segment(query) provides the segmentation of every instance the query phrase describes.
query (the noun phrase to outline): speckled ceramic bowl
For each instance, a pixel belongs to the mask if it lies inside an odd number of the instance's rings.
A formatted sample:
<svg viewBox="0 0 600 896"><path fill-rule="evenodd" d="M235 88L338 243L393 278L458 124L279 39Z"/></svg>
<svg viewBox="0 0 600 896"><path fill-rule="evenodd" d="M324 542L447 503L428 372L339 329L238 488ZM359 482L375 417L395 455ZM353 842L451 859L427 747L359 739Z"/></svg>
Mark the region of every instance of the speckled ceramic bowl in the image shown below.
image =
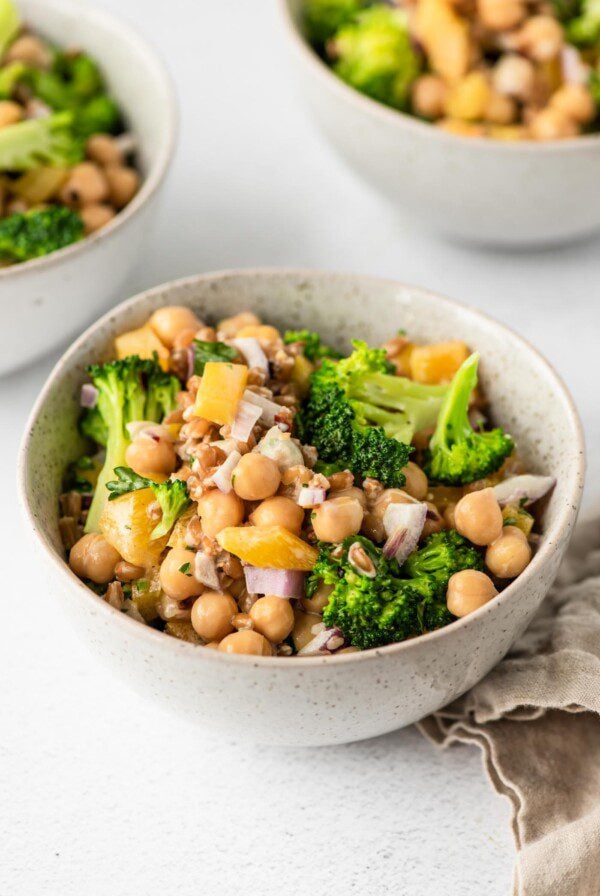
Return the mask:
<svg viewBox="0 0 600 896"><path fill-rule="evenodd" d="M250 270L206 274L158 287L125 302L86 331L57 364L33 410L21 448L19 478L26 523L52 573L49 593L64 607L87 644L117 673L121 681L198 722L234 737L291 745L315 745L347 742L378 735L406 725L445 705L477 682L503 656L528 623L549 588L569 540L579 506L584 472L583 438L577 413L562 382L543 358L518 336L479 312L417 288L375 278L291 270ZM64 466L83 451L77 434L78 396L88 363L110 357L114 335L143 323L154 309L172 303L192 306L200 316L212 320L249 308L281 328L307 326L321 332L327 341L347 349L350 338L360 336L375 345L402 326L418 341L461 337L482 353L481 374L496 417L516 438L520 452L532 471L554 474L558 481L544 514L544 538L528 569L497 598L478 611L448 627L413 640L362 653L313 659L262 658L221 654L173 638L135 622L94 595L68 570L58 532L57 507Z"/></svg>
<svg viewBox="0 0 600 896"><path fill-rule="evenodd" d="M75 0L16 0L21 15L39 34L60 45L76 46L88 51L100 64L110 89L126 116L128 128L137 140L142 183L137 195L109 224L85 239L42 258L0 269L0 319L3 341L0 357L0 375L28 364L66 342L111 306L135 264L150 229L175 146L177 109L171 81L160 59L135 30L102 10Z"/></svg>
<svg viewBox="0 0 600 896"><path fill-rule="evenodd" d="M600 134L542 143L532 141L512 142L456 136L416 118L382 105L344 83L315 53L304 38L301 15L306 0L279 0L284 30L301 93L317 123L340 157L411 220L457 240L480 244L520 247L560 243L600 229Z"/></svg>

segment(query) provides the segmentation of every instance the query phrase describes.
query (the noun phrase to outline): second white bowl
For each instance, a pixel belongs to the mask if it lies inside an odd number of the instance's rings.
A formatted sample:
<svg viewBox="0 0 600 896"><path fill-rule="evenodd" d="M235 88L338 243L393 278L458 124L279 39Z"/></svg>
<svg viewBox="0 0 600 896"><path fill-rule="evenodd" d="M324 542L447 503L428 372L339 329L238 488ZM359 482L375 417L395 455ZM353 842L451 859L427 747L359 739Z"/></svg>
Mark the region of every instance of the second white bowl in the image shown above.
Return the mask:
<svg viewBox="0 0 600 896"><path fill-rule="evenodd" d="M314 117L336 151L362 177L413 220L450 237L472 243L518 247L550 244L574 239L600 228L600 134L544 143L530 141L510 143L491 139L459 137L378 103L345 84L319 58L304 38L301 20L305 0L280 0L284 26L301 90Z"/></svg>

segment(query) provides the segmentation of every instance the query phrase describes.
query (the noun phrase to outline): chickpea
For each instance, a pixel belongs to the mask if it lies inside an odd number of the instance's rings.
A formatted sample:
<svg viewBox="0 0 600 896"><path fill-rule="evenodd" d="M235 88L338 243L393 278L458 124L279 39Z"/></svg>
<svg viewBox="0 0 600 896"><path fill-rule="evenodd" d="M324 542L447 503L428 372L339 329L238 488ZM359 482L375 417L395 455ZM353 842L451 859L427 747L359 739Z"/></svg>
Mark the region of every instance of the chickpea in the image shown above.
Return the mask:
<svg viewBox="0 0 600 896"><path fill-rule="evenodd" d="M514 100L509 96L494 91L490 94L484 115L485 120L491 123L501 125L508 125L513 123L517 115L517 109Z"/></svg>
<svg viewBox="0 0 600 896"><path fill-rule="evenodd" d="M531 16L523 25L516 37L518 49L536 61L541 62L548 61L556 57L560 51L564 38L563 30L560 24L554 17L547 15Z"/></svg>
<svg viewBox="0 0 600 896"><path fill-rule="evenodd" d="M103 227L111 221L115 216L115 210L109 205L102 203L94 203L85 206L79 211L84 224L84 228L86 235L90 235Z"/></svg>
<svg viewBox="0 0 600 896"><path fill-rule="evenodd" d="M299 536L304 520L304 510L290 498L282 496L275 496L265 500L250 514L249 519L252 525L265 527L277 525L282 526L295 534Z"/></svg>
<svg viewBox="0 0 600 896"><path fill-rule="evenodd" d="M530 124L530 132L533 139L544 141L562 139L577 136L579 129L575 122L556 109L552 108L546 108L537 114L532 120Z"/></svg>
<svg viewBox="0 0 600 896"><path fill-rule="evenodd" d="M493 488L487 488L467 494L461 498L457 504L454 512L456 528L459 533L476 545L489 545L499 537L502 532L503 519L501 509L494 492Z"/></svg>
<svg viewBox="0 0 600 896"><path fill-rule="evenodd" d="M94 163L85 160L72 168L68 179L60 191L59 196L62 202L69 207L78 208L91 204L103 203L108 197L109 191L108 182L102 169Z"/></svg>
<svg viewBox="0 0 600 896"><path fill-rule="evenodd" d="M447 87L442 78L434 75L423 75L416 80L412 88L412 101L413 109L416 114L425 118L433 120L442 117L444 113L444 108L447 92Z"/></svg>
<svg viewBox="0 0 600 896"><path fill-rule="evenodd" d="M433 534L441 532L445 527L445 522L442 515L434 503L430 502L426 502L427 510L427 515L421 536L422 539L426 538Z"/></svg>
<svg viewBox="0 0 600 896"><path fill-rule="evenodd" d="M38 38L28 34L25 34L15 40L4 56L3 63L22 62L28 65L44 69L49 68L52 62L52 53L49 47Z"/></svg>
<svg viewBox="0 0 600 896"><path fill-rule="evenodd" d="M121 582L131 582L143 577L145 571L143 567L137 566L121 559L116 565L115 570L115 575Z"/></svg>
<svg viewBox="0 0 600 896"><path fill-rule="evenodd" d="M191 613L191 623L196 633L205 640L219 642L234 630L232 618L239 611L236 602L230 594L226 592L221 593L206 591L194 602Z"/></svg>
<svg viewBox="0 0 600 896"><path fill-rule="evenodd" d="M202 326L201 322L190 308L182 306L166 306L156 310L149 319L150 326L158 337L168 348L172 348L176 336L183 330L193 329L195 333Z"/></svg>
<svg viewBox="0 0 600 896"><path fill-rule="evenodd" d="M287 638L294 626L294 613L288 600L277 596L267 595L258 599L251 608L249 614L255 629L273 643L278 643Z"/></svg>
<svg viewBox="0 0 600 896"><path fill-rule="evenodd" d="M347 654L358 652L360 652L359 648L352 646L350 646L336 651L336 655Z"/></svg>
<svg viewBox="0 0 600 896"><path fill-rule="evenodd" d="M117 209L121 209L131 201L139 189L140 183L140 177L136 170L130 167L121 165L110 165L105 170L105 175L108 182L109 190L109 197L111 202Z"/></svg>
<svg viewBox="0 0 600 896"><path fill-rule="evenodd" d="M311 515L311 520L316 537L323 542L336 543L351 535L358 534L362 524L364 512L361 504L356 498L346 498L342 497L327 500L316 508Z"/></svg>
<svg viewBox="0 0 600 896"><path fill-rule="evenodd" d="M194 553L183 548L172 548L168 552L160 567L159 578L161 586L166 595L176 601L182 601L188 598L199 596L205 588L193 575Z"/></svg>
<svg viewBox="0 0 600 896"><path fill-rule="evenodd" d="M86 154L89 159L103 166L113 165L120 165L122 162L122 154L118 144L110 134L98 133L92 135L88 140L86 144Z"/></svg>
<svg viewBox="0 0 600 896"><path fill-rule="evenodd" d="M512 97L522 101L527 101L531 96L535 86L535 69L529 60L511 53L500 58L493 71L493 86L498 93Z"/></svg>
<svg viewBox="0 0 600 896"><path fill-rule="evenodd" d="M205 647L209 649L218 650L220 642L218 641L213 641L204 645Z"/></svg>
<svg viewBox="0 0 600 896"><path fill-rule="evenodd" d="M505 526L499 538L489 545L486 552L485 562L492 574L501 579L515 578L523 572L531 560L531 549L526 537L520 528L512 526Z"/></svg>
<svg viewBox="0 0 600 896"><path fill-rule="evenodd" d="M115 567L121 558L118 552L101 534L89 533L80 538L72 547L69 556L69 565L73 572L81 578L89 579L98 584L105 584L111 581L115 575Z"/></svg>
<svg viewBox="0 0 600 896"><path fill-rule="evenodd" d="M0 128L12 125L22 120L23 116L23 108L17 103L10 100L0 101Z"/></svg>
<svg viewBox="0 0 600 896"><path fill-rule="evenodd" d="M413 462L409 462L403 470L406 480L404 487L404 491L417 500L422 501L426 498L429 486L427 476L419 466Z"/></svg>
<svg viewBox="0 0 600 896"><path fill-rule="evenodd" d="M250 501L262 500L270 497L276 493L281 481L281 473L276 463L270 458L257 452L250 452L242 457L235 468L232 480L234 490L240 498Z"/></svg>
<svg viewBox="0 0 600 896"><path fill-rule="evenodd" d="M247 326L256 326L260 325L260 319L254 314L250 312L244 312L222 320L218 325L217 329L222 338L231 338L236 337L241 329Z"/></svg>
<svg viewBox="0 0 600 896"><path fill-rule="evenodd" d="M132 441L126 450L125 456L126 462L135 472L142 476L155 475L169 475L174 471L177 464L177 459L173 443L164 438L155 439L142 435Z"/></svg>
<svg viewBox="0 0 600 896"><path fill-rule="evenodd" d="M524 18L526 14L526 8L522 0L478 0L477 5L479 16L483 25L487 28L497 31L507 31L516 27Z"/></svg>
<svg viewBox="0 0 600 896"><path fill-rule="evenodd" d="M315 636L312 630L314 626L322 623L321 616L296 610L294 616L295 616L294 627L292 631L292 636L295 649L298 651L308 644Z"/></svg>
<svg viewBox="0 0 600 896"><path fill-rule="evenodd" d="M329 492L330 497L333 498L346 497L353 498L359 501L365 510L367 506L367 498L365 493L362 489L355 486L349 487Z"/></svg>
<svg viewBox="0 0 600 896"><path fill-rule="evenodd" d="M455 573L449 580L446 597L448 610L455 616L461 618L479 608L496 596L497 592L492 580L484 573L477 570L469 569Z"/></svg>
<svg viewBox="0 0 600 896"><path fill-rule="evenodd" d="M376 542L381 542L385 540L386 536L385 530L383 524L383 519L388 506L394 503L413 503L411 498L404 490L391 488L384 490L374 503L372 509L364 517L362 528L364 534Z"/></svg>
<svg viewBox="0 0 600 896"><path fill-rule="evenodd" d="M272 656L272 649L270 644L263 635L256 631L250 630L245 630L231 633L221 641L218 648L220 651L229 653L265 656Z"/></svg>
<svg viewBox="0 0 600 896"><path fill-rule="evenodd" d="M581 124L587 123L593 119L596 113L596 105L587 87L581 84L564 84L553 94L550 100L550 107L561 114Z"/></svg>
<svg viewBox="0 0 600 896"><path fill-rule="evenodd" d="M301 600L301 604L304 610L308 613L322 614L329 600L330 595L333 590L333 586L326 584L322 582L311 597L304 596Z"/></svg>
<svg viewBox="0 0 600 896"><path fill-rule="evenodd" d="M198 502L198 514L201 519L202 531L210 537L216 537L219 532L230 526L239 526L243 521L245 513L244 503L234 492L224 493L217 489L212 489L203 495Z"/></svg>

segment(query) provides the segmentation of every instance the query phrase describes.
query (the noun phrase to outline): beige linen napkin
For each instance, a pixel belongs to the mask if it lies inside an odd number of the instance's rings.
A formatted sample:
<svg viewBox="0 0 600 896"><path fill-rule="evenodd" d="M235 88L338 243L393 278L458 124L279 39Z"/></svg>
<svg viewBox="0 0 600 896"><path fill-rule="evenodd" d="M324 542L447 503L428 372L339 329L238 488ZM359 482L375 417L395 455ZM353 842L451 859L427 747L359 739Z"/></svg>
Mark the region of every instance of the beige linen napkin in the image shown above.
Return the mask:
<svg viewBox="0 0 600 896"><path fill-rule="evenodd" d="M419 728L430 739L444 747L456 742L477 744L482 748L487 772L496 791L510 798L513 808L513 830L517 848L513 896L600 896L600 511L579 526L555 586L529 628L507 656L484 680L459 700L420 723Z"/></svg>

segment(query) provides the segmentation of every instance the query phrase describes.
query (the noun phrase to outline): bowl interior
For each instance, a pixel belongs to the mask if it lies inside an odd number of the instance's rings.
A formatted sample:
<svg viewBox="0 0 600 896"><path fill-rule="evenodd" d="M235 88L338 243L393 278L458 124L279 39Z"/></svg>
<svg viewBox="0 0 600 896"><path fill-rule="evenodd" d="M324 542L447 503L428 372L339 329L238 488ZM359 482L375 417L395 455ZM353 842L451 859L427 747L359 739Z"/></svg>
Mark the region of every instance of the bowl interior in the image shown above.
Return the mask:
<svg viewBox="0 0 600 896"><path fill-rule="evenodd" d="M147 178L169 153L173 126L165 126L173 114L173 100L169 81L161 64L155 55L130 27L88 4L83 5L75 0L18 0L23 19L38 33L62 47L76 47L86 51L100 64L110 90L124 112L127 128L138 138L139 148L138 157L142 172Z"/></svg>
<svg viewBox="0 0 600 896"><path fill-rule="evenodd" d="M270 270L230 272L203 275L155 288L120 305L85 332L56 366L33 411L24 440L21 457L23 498L41 539L58 558L64 556L58 530L57 503L66 464L81 454L84 447L77 433L79 387L86 379L86 365L110 357L115 334L144 323L153 310L166 304L190 305L208 322L244 310L251 310L280 328L306 327L320 331L327 341L345 350L353 338L362 338L373 345L383 342L402 327L417 341L465 340L471 348L481 350L481 379L496 421L515 437L520 454L531 471L555 475L557 484L544 511L543 525L548 546L565 539L574 522L580 498L584 469L583 444L579 420L565 387L547 362L521 338L481 313L417 288L373 278L311 272ZM528 572L534 574L535 559Z"/></svg>

